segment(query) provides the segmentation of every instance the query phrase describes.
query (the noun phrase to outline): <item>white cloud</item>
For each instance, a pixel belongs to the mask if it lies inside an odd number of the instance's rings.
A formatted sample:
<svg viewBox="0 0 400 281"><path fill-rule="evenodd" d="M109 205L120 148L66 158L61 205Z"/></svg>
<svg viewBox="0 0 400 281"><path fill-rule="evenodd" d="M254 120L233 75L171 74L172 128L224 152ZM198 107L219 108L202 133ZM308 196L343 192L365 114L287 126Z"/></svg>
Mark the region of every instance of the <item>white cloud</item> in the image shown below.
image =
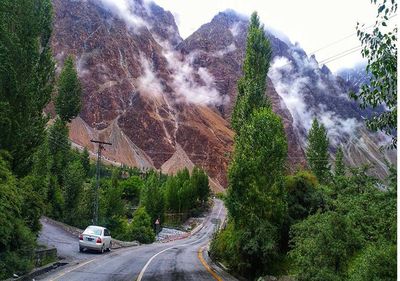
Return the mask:
<svg viewBox="0 0 400 281"><path fill-rule="evenodd" d="M235 23L230 27L230 31L234 37L238 36L239 35L241 22L237 22Z"/></svg>
<svg viewBox="0 0 400 281"><path fill-rule="evenodd" d="M216 52L213 54L211 55L218 57L222 57L229 53L230 53L236 50L237 48L235 44L236 43L232 43L225 48Z"/></svg>
<svg viewBox="0 0 400 281"><path fill-rule="evenodd" d="M318 0L300 1L292 1L288 0L276 1L254 0L239 1L235 0L222 0L218 1L212 0L154 0L157 4L179 15L179 27L181 36L185 39L202 25L210 21L219 12L232 9L249 16L253 11L257 11L262 21L267 27L282 31L289 37L291 42L299 41L308 53L312 52L350 34L354 35L339 43L318 52L317 57L319 61L349 49L360 44L355 34L355 26L358 21L367 25L374 23L376 12L376 6L365 0L347 0L325 1ZM328 66L334 71L340 67L351 66L362 59L361 54L357 52L337 60L330 62Z"/></svg>
<svg viewBox="0 0 400 281"><path fill-rule="evenodd" d="M168 66L171 72L172 84L174 90L177 95L177 100L180 101L204 105L220 105L227 102L227 98L221 96L221 95L216 88L214 79L210 73L204 68L200 68L197 70L191 65L191 61L194 59L194 55L188 56L188 58L184 60L180 59L180 54L175 52L171 47L164 50L164 55L168 62ZM195 79L196 73L201 79L204 85L200 85Z"/></svg>
<svg viewBox="0 0 400 281"><path fill-rule="evenodd" d="M321 78L317 70L318 64L311 58L302 57L295 53L292 54L296 62L297 70L294 71L293 63L284 57L276 57L272 63L268 74L272 81L277 92L280 96L293 117L295 126L307 132L311 127L312 121L315 117L325 126L332 145L336 145L350 135L354 134L354 132L361 124L354 118L343 119L334 112L327 109L326 105L320 104L315 108L308 106L306 93L308 93L311 83L315 83L308 77L307 72L314 71L318 78L315 86L320 89L327 89L327 86Z"/></svg>
<svg viewBox="0 0 400 281"><path fill-rule="evenodd" d="M140 17L134 13L134 7L133 2L131 2L127 0L99 0L103 5L103 6L107 8L121 19L131 28L135 31L139 30L138 29L138 28L146 26L146 22Z"/></svg>
<svg viewBox="0 0 400 281"><path fill-rule="evenodd" d="M142 68L143 72L141 76L136 80L138 89L142 93L149 94L157 97L162 95L164 89L161 83L161 82L154 72L153 69L152 65L150 65L149 61L143 56L140 57L140 61Z"/></svg>

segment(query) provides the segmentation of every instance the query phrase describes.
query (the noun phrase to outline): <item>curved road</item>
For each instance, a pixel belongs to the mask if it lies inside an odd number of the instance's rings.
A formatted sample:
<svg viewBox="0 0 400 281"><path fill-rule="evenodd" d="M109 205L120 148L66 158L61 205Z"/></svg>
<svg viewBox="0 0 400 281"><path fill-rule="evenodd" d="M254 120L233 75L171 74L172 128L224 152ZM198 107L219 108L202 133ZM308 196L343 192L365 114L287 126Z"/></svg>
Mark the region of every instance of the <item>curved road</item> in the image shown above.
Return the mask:
<svg viewBox="0 0 400 281"><path fill-rule="evenodd" d="M209 241L220 222L224 220L226 216L226 210L221 200L214 200L214 205L212 211L204 222L202 228L195 234L188 238L167 243L157 243L135 247L122 249L113 251L104 255L97 255L82 253L78 253L78 244L77 239L75 253L78 263L48 273L35 280L64 280L73 281L94 280L98 281L105 280L127 280L131 281L158 280L237 280L217 267L213 266L208 257L205 249Z"/></svg>

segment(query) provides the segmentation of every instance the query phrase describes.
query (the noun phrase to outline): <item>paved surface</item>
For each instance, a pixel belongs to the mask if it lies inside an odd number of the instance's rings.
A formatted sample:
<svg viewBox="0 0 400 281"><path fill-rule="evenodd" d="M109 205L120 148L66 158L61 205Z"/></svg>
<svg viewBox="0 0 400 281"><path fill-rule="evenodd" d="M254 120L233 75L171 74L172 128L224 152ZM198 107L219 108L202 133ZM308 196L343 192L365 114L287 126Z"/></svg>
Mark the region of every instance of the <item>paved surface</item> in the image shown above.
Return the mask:
<svg viewBox="0 0 400 281"><path fill-rule="evenodd" d="M220 269L213 269L204 249L218 225L226 216L226 210L221 200L215 200L214 206L210 214L205 220L202 228L196 233L188 238L167 243L157 243L124 249L114 250L104 255L95 254L79 253L78 250L77 238L69 236L66 234L59 234L55 228L49 230L59 235L60 239L51 239L56 247L61 246L60 253L66 255L71 259L76 258L76 262L71 262L70 265L48 273L35 280L68 280L75 281L94 280L98 281L105 280L169 280L173 281L186 280L237 280Z"/></svg>

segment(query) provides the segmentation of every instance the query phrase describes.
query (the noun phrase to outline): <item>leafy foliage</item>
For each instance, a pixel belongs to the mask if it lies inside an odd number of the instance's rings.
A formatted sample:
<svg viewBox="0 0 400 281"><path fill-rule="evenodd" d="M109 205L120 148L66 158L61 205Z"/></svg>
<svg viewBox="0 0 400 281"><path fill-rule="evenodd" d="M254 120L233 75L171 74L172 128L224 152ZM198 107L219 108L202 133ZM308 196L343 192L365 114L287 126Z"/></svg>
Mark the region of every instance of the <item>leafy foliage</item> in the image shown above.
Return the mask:
<svg viewBox="0 0 400 281"><path fill-rule="evenodd" d="M0 244L0 278L3 279L16 272L21 273L25 272L32 267L32 260L35 243L35 234L24 221L28 219L36 219L32 222L35 226L35 231L38 231L37 226L38 220L35 214L34 210L28 210L24 209L30 198L28 194L21 191L18 186L18 181L12 173L10 168L10 164L4 158L4 156L0 155Z"/></svg>
<svg viewBox="0 0 400 281"><path fill-rule="evenodd" d="M164 219L164 212L165 204L163 191L161 185L160 179L156 173L152 173L147 179L144 187L142 190L141 197L140 202L141 200L141 205L145 207L146 211L150 216L151 222L154 223L159 217L162 223Z"/></svg>
<svg viewBox="0 0 400 281"><path fill-rule="evenodd" d="M292 230L294 249L289 253L294 260L295 272L298 276L299 281L305 280L309 281L332 280L342 280L345 276L348 260L356 251L360 244L360 238L357 232L351 226L349 218L344 217L334 212L327 212L322 214L318 213L293 226Z"/></svg>
<svg viewBox="0 0 400 281"><path fill-rule="evenodd" d="M353 281L361 281L366 280L379 281L383 280L385 281L396 280L397 276L396 272L397 268L396 260L395 258L397 254L396 244L394 242L393 244L385 242L378 242L371 244L367 245L356 257L350 264L349 275L348 280Z"/></svg>
<svg viewBox="0 0 400 281"><path fill-rule="evenodd" d="M54 63L52 59L50 41L52 26L52 8L50 0L36 1L38 0L20 1L5 0L0 2L0 138L0 150L8 150L12 156L12 170L19 176L25 176L30 172L33 154L43 140L45 124L47 120L42 113L44 106L49 102L53 87L54 71Z"/></svg>
<svg viewBox="0 0 400 281"><path fill-rule="evenodd" d="M77 215L77 211L79 204L80 198L82 194L83 190L83 186L85 173L82 166L81 162L79 161L70 162L67 167L64 176L64 194L66 211L65 214L66 218L65 219L66 222L73 225L76 224L76 220L79 219L76 215Z"/></svg>
<svg viewBox="0 0 400 281"><path fill-rule="evenodd" d="M306 152L307 159L311 170L316 176L321 183L328 183L330 176L329 153L328 149L329 147L329 141L326 130L323 124L319 124L318 120L315 118L313 121L312 126L308 134L308 146Z"/></svg>
<svg viewBox="0 0 400 281"><path fill-rule="evenodd" d="M304 219L310 215L315 213L319 210L324 209L324 200L323 196L322 191L318 189L318 182L315 176L311 173L307 171L298 171L295 175L291 176L287 176L285 179L285 185L287 192L288 200L287 198L288 206L288 214L292 223L300 221Z"/></svg>
<svg viewBox="0 0 400 281"><path fill-rule="evenodd" d="M335 163L335 167L334 174L336 178L345 176L346 170L346 169L343 158L344 158L344 156L343 151L341 147L339 147L336 152Z"/></svg>
<svg viewBox="0 0 400 281"><path fill-rule="evenodd" d="M337 182L328 188L335 189L337 194L331 202L330 211L312 215L292 227L292 248L290 255L294 262L294 272L300 280L394 280L389 276L396 276L396 194L395 189L381 190L375 185L379 182L372 177L367 175L365 169L360 168L351 170L352 175L344 178L339 182L341 186L337 188ZM378 266L384 262L385 266Z"/></svg>
<svg viewBox="0 0 400 281"><path fill-rule="evenodd" d="M281 119L272 112L270 105L265 96L266 78L271 55L270 44L265 35L256 13L254 13L251 18L248 34L245 61L243 68L243 76L238 83L239 92L232 116L232 127L236 130L234 155L228 171L229 188L226 200L229 216L229 226L215 238L214 251L228 250L229 255L219 252L213 253L213 255L223 257L228 264L236 271L248 276L255 276L255 274L265 272L279 253L280 232L287 210L282 179L287 152L287 143Z"/></svg>
<svg viewBox="0 0 400 281"><path fill-rule="evenodd" d="M152 222L151 218L147 213L145 207L140 207L140 208L136 210L133 216L133 219L129 230L131 239L134 240L138 241L142 243L150 243L154 241L155 237L155 235L152 228Z"/></svg>
<svg viewBox="0 0 400 281"><path fill-rule="evenodd" d="M266 74L269 68L272 51L268 40L264 32L264 27L260 23L258 15L254 12L251 17L248 31L246 47L246 53L243 66L243 75L238 82L238 93L235 105L233 109L231 123L233 128L238 135L243 124L247 122L254 110L263 107L270 107L270 103L265 96L266 86Z"/></svg>
<svg viewBox="0 0 400 281"><path fill-rule="evenodd" d="M388 28L388 21L397 13L397 1L388 0L372 0L373 4L378 4L378 10L375 24L371 33L361 25L357 23L357 35L363 47L362 56L368 60L366 71L371 73L370 83L362 86L360 92L351 94L352 97L359 100L362 108L370 107L375 108L383 104L387 109L384 112L378 113L366 122L367 126L372 130L381 130L388 135L392 137L392 147L397 148L397 23L390 32L385 32Z"/></svg>
<svg viewBox="0 0 400 281"><path fill-rule="evenodd" d="M61 120L65 122L69 122L79 114L81 107L81 99L82 91L78 76L74 65L74 61L72 56L68 56L64 62L64 66L59 78L58 83L58 94L55 105L56 111L60 117Z"/></svg>

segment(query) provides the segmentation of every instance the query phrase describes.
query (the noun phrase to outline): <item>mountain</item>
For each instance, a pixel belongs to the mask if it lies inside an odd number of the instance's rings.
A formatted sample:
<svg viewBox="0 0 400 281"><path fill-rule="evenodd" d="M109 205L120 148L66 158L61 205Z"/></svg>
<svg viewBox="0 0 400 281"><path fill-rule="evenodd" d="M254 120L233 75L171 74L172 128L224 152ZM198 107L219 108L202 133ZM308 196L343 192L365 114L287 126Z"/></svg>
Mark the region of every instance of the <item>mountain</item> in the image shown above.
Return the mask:
<svg viewBox="0 0 400 281"><path fill-rule="evenodd" d="M184 167L202 166L212 179L212 189L221 191L227 184L226 172L233 148L233 132L230 127L229 121L236 94L236 82L241 75L242 63L245 51L247 19L230 10L220 13L185 40L180 37L173 15L155 4L140 0L129 1L95 0L53 0L55 17L52 45L59 72L67 55L72 54L76 57L78 72L84 92L82 113L70 124L70 138L75 146L96 150L89 139L98 138L114 143L104 153L106 161L134 166L144 169L155 168L171 174ZM378 164L377 174L382 175L386 173L382 155L378 151L379 143L384 141L384 137L367 132L362 124L363 118L371 113L360 110L357 104L346 97L350 84L342 78L334 76L326 66L320 68L315 58L309 57L299 46L286 43L267 31L273 49L273 59L269 73L267 95L272 102L273 110L282 117L289 144L288 170L292 170L305 165L304 149L306 132L313 116L318 116L328 129L332 144L332 153L339 144L344 145L348 154L347 163L357 165L368 159Z"/></svg>
<svg viewBox="0 0 400 281"><path fill-rule="evenodd" d="M357 64L351 68L344 68L339 70L336 74L343 79L356 91L363 85L368 84L370 79L370 75L366 71L366 63L361 63Z"/></svg>

